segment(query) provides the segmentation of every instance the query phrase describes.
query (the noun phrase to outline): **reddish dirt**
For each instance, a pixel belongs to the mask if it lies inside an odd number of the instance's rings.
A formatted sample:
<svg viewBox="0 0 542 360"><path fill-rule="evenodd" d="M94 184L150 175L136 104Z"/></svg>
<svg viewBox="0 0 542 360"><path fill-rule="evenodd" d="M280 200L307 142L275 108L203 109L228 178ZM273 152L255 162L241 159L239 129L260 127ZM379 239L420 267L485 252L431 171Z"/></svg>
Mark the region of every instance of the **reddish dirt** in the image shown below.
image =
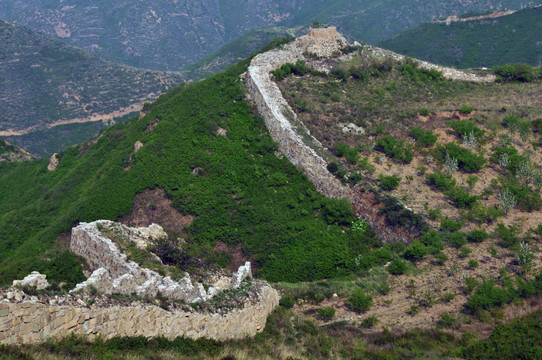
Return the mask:
<svg viewBox="0 0 542 360"><path fill-rule="evenodd" d="M193 216L188 214L184 215L174 208L171 204L171 200L166 195L164 190L159 188L148 189L135 196L133 200L133 208L131 213L120 218L119 221L124 224L134 227L143 227L148 226L154 223L161 225L167 231L172 231L179 234L183 233L184 228L191 224L193 220Z"/></svg>

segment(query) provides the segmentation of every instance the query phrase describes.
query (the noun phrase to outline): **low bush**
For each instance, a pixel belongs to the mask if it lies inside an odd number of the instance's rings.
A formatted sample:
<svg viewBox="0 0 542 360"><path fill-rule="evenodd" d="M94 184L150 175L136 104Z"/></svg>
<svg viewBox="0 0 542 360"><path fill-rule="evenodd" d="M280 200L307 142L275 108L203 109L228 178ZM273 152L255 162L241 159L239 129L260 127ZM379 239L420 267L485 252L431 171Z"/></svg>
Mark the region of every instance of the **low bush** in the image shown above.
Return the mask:
<svg viewBox="0 0 542 360"><path fill-rule="evenodd" d="M324 321L328 321L332 320L335 315L335 308L331 307L324 307L317 310L317 314L318 318Z"/></svg>
<svg viewBox="0 0 542 360"><path fill-rule="evenodd" d="M460 230L463 226L463 223L454 220L448 217L445 217L441 219L441 227L444 231L448 231L453 232Z"/></svg>
<svg viewBox="0 0 542 360"><path fill-rule="evenodd" d="M420 127L413 127L410 131L412 137L416 140L419 145L425 147L429 147L435 144L438 138L438 135L434 134L431 130L426 130Z"/></svg>
<svg viewBox="0 0 542 360"><path fill-rule="evenodd" d="M279 305L283 306L284 308L288 309L292 308L295 304L295 302L293 298L291 296L287 295L283 295L280 300L279 303Z"/></svg>
<svg viewBox="0 0 542 360"><path fill-rule="evenodd" d="M444 249L444 245L442 241L442 239L438 232L434 230L430 230L428 231L423 233L421 237L421 243L427 247L429 252L434 254Z"/></svg>
<svg viewBox="0 0 542 360"><path fill-rule="evenodd" d="M407 265L405 261L399 258L395 258L390 264L387 269L392 275L401 275L405 273L407 269Z"/></svg>
<svg viewBox="0 0 542 360"><path fill-rule="evenodd" d="M459 187L455 187L445 192L445 195L449 196L454 202L457 207L462 208L472 208L477 202L480 198L479 196L471 195L463 188Z"/></svg>
<svg viewBox="0 0 542 360"><path fill-rule="evenodd" d="M344 156L350 163L355 164L356 164L359 158L359 153L360 147L351 148L348 144L338 142L334 144L334 146L335 152L338 157L342 157Z"/></svg>
<svg viewBox="0 0 542 360"><path fill-rule="evenodd" d="M507 226L499 222L495 231L495 235L500 239L500 245L507 248L512 247L519 245L520 240L518 236L520 233L520 228L514 225Z"/></svg>
<svg viewBox="0 0 542 360"><path fill-rule="evenodd" d="M394 159L403 163L410 163L412 160L414 155L412 150L412 146L404 141L396 139L392 135L387 135L382 137L377 140L376 150L384 152L385 154Z"/></svg>
<svg viewBox="0 0 542 360"><path fill-rule="evenodd" d="M459 167L463 170L467 172L476 172L482 169L486 163L486 159L482 156L477 155L467 149L461 147L453 143L449 143L439 149L443 155L447 152L451 157L457 159Z"/></svg>
<svg viewBox="0 0 542 360"><path fill-rule="evenodd" d="M406 258L412 261L418 261L423 259L428 253L428 248L422 243L418 240L414 240L411 245L406 248L404 254L405 258Z"/></svg>
<svg viewBox="0 0 542 360"><path fill-rule="evenodd" d="M481 242L485 240L489 237L489 234L483 230L479 229L475 230L474 230L468 233L467 237L470 242Z"/></svg>
<svg viewBox="0 0 542 360"><path fill-rule="evenodd" d="M456 181L453 179L451 175L446 174L437 171L437 172L427 175L426 178L429 184L436 187L437 188L442 191L452 190L451 189L456 186Z"/></svg>
<svg viewBox="0 0 542 360"><path fill-rule="evenodd" d="M448 237L447 238L448 243L452 246L456 248L460 248L466 244L467 242L466 237L464 233L457 232L455 233L450 233Z"/></svg>
<svg viewBox="0 0 542 360"><path fill-rule="evenodd" d="M531 82L538 78L537 69L529 65L525 64L505 64L493 68L493 72L497 75L497 80L503 82Z"/></svg>
<svg viewBox="0 0 542 360"><path fill-rule="evenodd" d="M461 136L464 136L472 133L478 139L482 138L485 133L482 129L477 126L473 121L469 120L461 120L457 121L451 121L447 123L455 132Z"/></svg>
<svg viewBox="0 0 542 360"><path fill-rule="evenodd" d="M399 185L401 178L394 175L388 176L381 175L380 178L380 185L382 189L390 191L391 190L396 189Z"/></svg>
<svg viewBox="0 0 542 360"><path fill-rule="evenodd" d="M370 295L366 294L363 290L358 288L358 289L354 290L353 294L348 298L348 303L349 307L358 312L365 312L371 308L373 299Z"/></svg>

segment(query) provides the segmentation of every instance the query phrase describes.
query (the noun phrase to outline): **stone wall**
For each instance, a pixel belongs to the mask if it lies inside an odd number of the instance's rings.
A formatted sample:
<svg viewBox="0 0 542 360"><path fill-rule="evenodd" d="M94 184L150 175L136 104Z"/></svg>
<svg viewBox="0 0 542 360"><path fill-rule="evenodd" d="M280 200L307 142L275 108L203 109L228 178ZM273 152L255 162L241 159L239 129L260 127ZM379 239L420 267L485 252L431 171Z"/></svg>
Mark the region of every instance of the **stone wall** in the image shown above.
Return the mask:
<svg viewBox="0 0 542 360"><path fill-rule="evenodd" d="M52 299L42 299L26 300L4 299L0 304L0 344L30 344L43 342L48 338L60 339L70 334L79 334L93 338L99 334L103 338L111 338L117 336L140 336L151 337L164 336L170 339L180 336L196 339L202 337L218 340L240 339L246 337L253 336L264 329L267 317L279 303L279 296L276 290L265 284L258 291L258 299L252 303L245 303L244 307L222 315L201 313L178 310L167 311L157 306L143 303L134 303L129 305L95 306L97 305L85 306L85 301L77 299L78 306L61 304L75 301L72 296L57 297Z"/></svg>
<svg viewBox="0 0 542 360"><path fill-rule="evenodd" d="M347 43L345 39L335 31L335 35L318 38L314 38L308 35L302 36L283 48L257 55L252 61L248 69L246 77L246 86L274 140L278 143L280 151L295 165L299 166L315 186L318 191L329 197L336 198L349 197L351 191L326 170L327 163L316 151L305 143L293 124L303 127L303 131L310 134L308 130L298 121L295 113L284 99L278 86L271 80L270 72L286 63L294 63L299 59L303 59L303 53L307 51L314 52L321 56L329 56ZM319 144L317 140L313 138L312 142Z"/></svg>
<svg viewBox="0 0 542 360"><path fill-rule="evenodd" d="M314 149L322 150L321 154L327 152L322 147L318 140L311 136L309 131L297 118L296 114L283 97L279 88L271 79L270 72L286 63L294 63L300 59L304 59L304 53L313 53L322 57L329 57L336 53L348 43L337 31L335 27L311 28L308 34L297 39L281 49L277 49L258 55L253 58L246 74L246 86L248 91L274 140L278 143L280 151L295 165L299 166L320 193L331 198L347 198L351 201L356 213L367 221L375 230L383 241L399 241L407 244L416 234L408 231L398 231L389 227L378 212L378 208L370 202L370 198L344 185L327 170L327 162ZM441 70L445 78L476 82L490 82L496 80L493 75L481 76L424 62L418 61L421 68ZM390 51L370 46L366 48L375 55L402 61L406 58ZM328 71L323 67L321 71Z"/></svg>
<svg viewBox="0 0 542 360"><path fill-rule="evenodd" d="M140 296L148 296L155 297L159 293L165 297L183 301L187 303L208 300L215 295L224 290L237 287L247 277L252 275L249 262L239 268L239 271L230 278L222 277L211 283L207 291L201 282L193 282L189 274L185 273L182 279L175 281L168 276L162 276L156 271L142 267L133 261L129 261L126 256L110 238L106 237L102 231L110 233L119 238L125 238L144 250L148 243L152 242L152 238L168 237L159 225L153 224L146 228L133 228L107 220L99 220L91 223L81 223L72 229L70 250L84 258L93 273L85 282L78 284L73 291L85 291L92 288L106 294L117 293L130 295L134 293ZM161 263L160 259L150 252L157 261Z"/></svg>

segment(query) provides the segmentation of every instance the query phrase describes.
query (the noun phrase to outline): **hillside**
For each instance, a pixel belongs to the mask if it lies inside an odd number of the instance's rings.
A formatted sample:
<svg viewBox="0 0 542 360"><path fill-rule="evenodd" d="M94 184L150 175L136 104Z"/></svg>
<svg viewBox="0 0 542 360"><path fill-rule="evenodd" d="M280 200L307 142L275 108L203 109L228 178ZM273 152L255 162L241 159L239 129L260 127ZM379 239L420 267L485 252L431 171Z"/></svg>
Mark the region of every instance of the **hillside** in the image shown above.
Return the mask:
<svg viewBox="0 0 542 360"><path fill-rule="evenodd" d="M69 146L86 140L93 135L104 125L127 114L139 111L144 101L153 100L160 94L181 81L181 76L176 74L137 69L117 64L64 43L26 29L18 25L0 22L0 38L2 45L0 60L0 135L12 142L21 145L36 155L45 156ZM69 131L61 130L69 127Z"/></svg>
<svg viewBox="0 0 542 360"><path fill-rule="evenodd" d="M0 139L0 162L6 161L7 162L16 162L28 160L36 158L34 156L23 149L19 147L13 145L5 141Z"/></svg>
<svg viewBox="0 0 542 360"><path fill-rule="evenodd" d="M526 6L540 4L538 0L523 1L515 0L496 1L492 0L446 1L415 0L401 1L396 0L374 1L357 0L353 1L338 0L332 1L319 0L273 1L268 0L230 1L211 0L162 2L158 1L116 1L114 5L104 2L89 4L80 0L73 0L55 3L45 0L29 1L5 1L0 4L0 19L12 21L123 63L146 68L175 71L201 60L227 43L256 28L267 26L305 26L315 21L337 25L340 31L354 39L370 43L376 43L423 22L455 14L503 9L516 9Z"/></svg>
<svg viewBox="0 0 542 360"><path fill-rule="evenodd" d="M89 340L74 336L39 346L0 346L5 357L112 358L228 358L296 359L469 358L485 359L538 358L542 347L540 316L542 287L540 166L541 68L531 69L522 83L503 76L496 83L493 74L466 74L424 64L369 46L334 48L326 39L337 34L333 28L323 28L300 40L275 42L267 52L202 81L177 87L146 108L147 114L103 130L95 139L58 153L58 167L50 172L45 159L0 166L0 282L5 285L37 269L54 285L42 292L29 288L28 295L50 299L84 279L83 261L67 250L70 230L79 222L100 219L118 220L133 227L161 223L172 240L157 242L158 251L177 272L203 273L252 261L256 278L265 278L281 291L280 305L268 319L265 330L252 339L224 341L133 337ZM324 161L307 170L303 149L291 143L308 145ZM166 307L172 305L196 309L202 304L169 303L159 295L151 301ZM275 120L297 133L286 139L269 122ZM325 183L310 183L321 164L325 172ZM325 198L320 193L346 194L349 200ZM111 299L130 303L137 298L113 294ZM283 109L266 112L265 100ZM508 69L519 74L526 69L518 66ZM141 261L140 254L133 252L129 258ZM392 242L391 232L404 237Z"/></svg>
<svg viewBox="0 0 542 360"><path fill-rule="evenodd" d="M493 18L447 23L425 23L403 32L390 39L381 42L380 46L404 54L428 61L460 68L481 67L490 67L510 63L525 63L537 66L542 64L542 47L540 43L542 36L542 7L520 10L512 14Z"/></svg>

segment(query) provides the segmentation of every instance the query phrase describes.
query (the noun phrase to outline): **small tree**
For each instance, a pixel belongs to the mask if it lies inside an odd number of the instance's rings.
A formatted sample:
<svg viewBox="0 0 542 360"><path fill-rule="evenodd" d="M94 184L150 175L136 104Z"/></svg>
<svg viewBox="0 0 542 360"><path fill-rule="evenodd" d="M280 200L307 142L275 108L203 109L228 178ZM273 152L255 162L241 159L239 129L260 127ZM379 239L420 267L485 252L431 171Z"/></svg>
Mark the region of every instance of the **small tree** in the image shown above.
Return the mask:
<svg viewBox="0 0 542 360"><path fill-rule="evenodd" d="M450 176L458 170L458 160L450 156L448 152L446 152L444 163L445 170Z"/></svg>
<svg viewBox="0 0 542 360"><path fill-rule="evenodd" d="M508 189L509 188L505 188L500 191L499 196L499 203L505 214L506 214L511 210L517 205L517 201L515 195L511 193Z"/></svg>
<svg viewBox="0 0 542 360"><path fill-rule="evenodd" d="M526 242L521 242L519 250L516 256L519 265L522 269L524 273L527 273L532 268L532 264L534 257L533 253L529 246Z"/></svg>

